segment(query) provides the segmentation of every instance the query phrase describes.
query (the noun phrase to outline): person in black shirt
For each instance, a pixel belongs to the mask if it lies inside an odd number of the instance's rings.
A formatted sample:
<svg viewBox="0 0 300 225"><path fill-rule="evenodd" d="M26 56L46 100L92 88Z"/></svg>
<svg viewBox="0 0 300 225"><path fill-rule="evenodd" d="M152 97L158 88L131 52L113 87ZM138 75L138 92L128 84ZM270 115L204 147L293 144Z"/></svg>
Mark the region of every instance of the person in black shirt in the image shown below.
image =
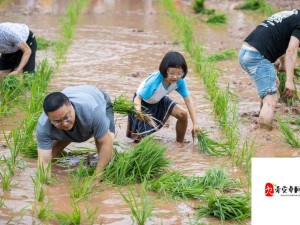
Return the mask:
<svg viewBox="0 0 300 225"><path fill-rule="evenodd" d="M251 76L255 83L257 91L261 99L261 108L258 123L263 128L272 129L272 122L273 120L275 107L278 101L276 81L276 71L273 63L278 60L279 64L278 70L286 72L287 79L285 85L284 95L288 98L292 98L294 94L294 86L293 82L294 74L294 70L297 58L297 51L299 47L300 39L300 11L296 9L289 11L284 11L274 14L265 20L254 29L246 38L239 52L239 62L242 68Z"/></svg>

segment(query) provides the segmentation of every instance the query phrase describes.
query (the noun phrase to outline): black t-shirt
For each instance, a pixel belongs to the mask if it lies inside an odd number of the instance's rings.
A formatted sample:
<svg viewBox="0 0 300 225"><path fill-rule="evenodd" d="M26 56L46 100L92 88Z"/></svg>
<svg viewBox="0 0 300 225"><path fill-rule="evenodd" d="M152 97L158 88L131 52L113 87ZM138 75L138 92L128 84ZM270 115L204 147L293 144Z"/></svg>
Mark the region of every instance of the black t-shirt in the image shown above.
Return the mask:
<svg viewBox="0 0 300 225"><path fill-rule="evenodd" d="M253 30L244 41L254 47L267 59L273 63L286 52L291 36L297 37L300 41L300 10L294 9L290 11L285 11L279 12L271 16L264 21Z"/></svg>

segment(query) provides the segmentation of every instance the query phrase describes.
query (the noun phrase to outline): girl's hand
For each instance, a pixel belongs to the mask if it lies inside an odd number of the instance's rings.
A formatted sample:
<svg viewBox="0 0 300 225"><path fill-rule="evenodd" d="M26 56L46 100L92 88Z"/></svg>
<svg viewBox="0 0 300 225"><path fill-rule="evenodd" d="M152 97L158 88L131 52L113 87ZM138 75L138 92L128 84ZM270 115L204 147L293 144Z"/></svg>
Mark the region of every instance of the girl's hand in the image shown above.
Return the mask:
<svg viewBox="0 0 300 225"><path fill-rule="evenodd" d="M201 131L199 130L201 130L198 124L194 124L193 127L192 133L193 141L195 136L196 135Z"/></svg>

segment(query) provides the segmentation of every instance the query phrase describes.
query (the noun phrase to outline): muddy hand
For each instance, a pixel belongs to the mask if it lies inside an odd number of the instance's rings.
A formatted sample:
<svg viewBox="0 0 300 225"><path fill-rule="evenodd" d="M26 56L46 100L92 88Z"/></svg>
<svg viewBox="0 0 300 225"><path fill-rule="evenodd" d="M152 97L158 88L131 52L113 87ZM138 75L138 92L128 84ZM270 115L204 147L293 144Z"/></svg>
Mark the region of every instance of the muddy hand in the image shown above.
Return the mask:
<svg viewBox="0 0 300 225"><path fill-rule="evenodd" d="M294 95L295 88L293 82L294 81L286 81L285 88L285 90L283 94L285 98L292 98Z"/></svg>
<svg viewBox="0 0 300 225"><path fill-rule="evenodd" d="M156 129L156 124L154 120L152 119L151 115L142 113L143 112L137 112L136 115L137 119L142 120L140 121L144 121L146 122Z"/></svg>

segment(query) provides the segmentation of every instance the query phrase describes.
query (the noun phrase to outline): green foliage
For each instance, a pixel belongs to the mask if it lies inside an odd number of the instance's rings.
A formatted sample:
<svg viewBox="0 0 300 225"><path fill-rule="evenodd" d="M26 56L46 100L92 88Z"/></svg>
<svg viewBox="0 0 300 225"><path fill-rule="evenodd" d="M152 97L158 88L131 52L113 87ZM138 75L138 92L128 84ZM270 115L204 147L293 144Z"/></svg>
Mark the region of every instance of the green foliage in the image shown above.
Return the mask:
<svg viewBox="0 0 300 225"><path fill-rule="evenodd" d="M234 59L232 58L236 57L236 51L233 49L228 49L226 50L221 52L217 52L209 55L204 59L210 62L215 62L223 60Z"/></svg>
<svg viewBox="0 0 300 225"><path fill-rule="evenodd" d="M206 23L211 24L217 25L226 24L227 22L227 15L225 14L217 14L209 16L207 20L206 19Z"/></svg>
<svg viewBox="0 0 300 225"><path fill-rule="evenodd" d="M215 9L207 9L204 7L205 1L206 0L194 0L193 3L193 8L196 14L197 13L198 13L210 15L215 13Z"/></svg>
<svg viewBox="0 0 300 225"><path fill-rule="evenodd" d="M300 141L298 137L296 137L293 131L289 125L288 122L282 119L278 116L276 118L278 122L279 126L279 129L281 132L285 142L289 144L289 145L293 147L300 148Z"/></svg>
<svg viewBox="0 0 300 225"><path fill-rule="evenodd" d="M14 92L20 88L21 84L21 82L18 76L16 75L10 75L5 77L1 84L1 91L2 93L9 92Z"/></svg>
<svg viewBox="0 0 300 225"><path fill-rule="evenodd" d="M196 215L200 217L210 215L220 218L222 222L226 220L234 220L239 221L244 220L251 217L251 212L250 199L248 196L242 195L221 195L219 196L215 194L209 194L207 197L207 206L205 207L198 207L197 212L196 210Z"/></svg>
<svg viewBox="0 0 300 225"><path fill-rule="evenodd" d="M295 90L294 97L293 97L290 99L286 98L284 94L285 88L285 84L287 79L286 77L286 73L282 71L280 72L278 72L277 75L279 81L279 85L278 89L279 93L279 101L282 102L286 103L288 105L293 105L294 102L299 99L297 87L295 81L294 82L294 86ZM296 78L299 79L298 68L296 68L294 73Z"/></svg>
<svg viewBox="0 0 300 225"><path fill-rule="evenodd" d="M237 7L237 9L248 10L256 11L261 12L267 15L271 15L273 12L273 10L270 4L265 0L246 0L244 3Z"/></svg>
<svg viewBox="0 0 300 225"><path fill-rule="evenodd" d="M201 177L193 176L185 176L180 173L176 171L171 171L157 179L154 180L149 183L149 189L153 190L157 192L162 193L165 195L170 195L170 197L175 198L175 199L179 197L180 198L189 199L193 198L198 199L202 197L205 190L203 186Z"/></svg>
<svg viewBox="0 0 300 225"><path fill-rule="evenodd" d="M114 112L121 114L135 114L135 110L133 101L127 98L126 98L124 94L120 94L122 95L117 96L113 102L113 106Z"/></svg>
<svg viewBox="0 0 300 225"><path fill-rule="evenodd" d="M150 201L150 199L148 195L147 194L147 187L146 183L143 183L141 192L136 189L135 188L135 192L131 187L128 191L127 196L121 192L120 193L122 197L127 204L130 208L132 215L132 219L139 225L144 225L146 222L147 218L151 216L152 214L152 209L153 205ZM136 196L137 193L138 199Z"/></svg>
<svg viewBox="0 0 300 225"><path fill-rule="evenodd" d="M230 155L230 153L228 149L228 145L225 143L221 143L210 138L209 139L208 132L202 130L197 134L198 144L198 148L205 153L215 156L226 155Z"/></svg>
<svg viewBox="0 0 300 225"><path fill-rule="evenodd" d="M39 37L36 38L37 42L37 50L43 50L54 45L56 43L53 41L49 40Z"/></svg>
<svg viewBox="0 0 300 225"><path fill-rule="evenodd" d="M106 167L105 171L104 176L107 181L112 183L116 185L124 185L131 184L139 182L146 180L150 180L163 174L169 165L169 161L163 156L167 148L156 141L154 139L152 136L147 136L140 141L135 147L130 150L126 151L120 153L115 150L114 158L110 164Z"/></svg>

